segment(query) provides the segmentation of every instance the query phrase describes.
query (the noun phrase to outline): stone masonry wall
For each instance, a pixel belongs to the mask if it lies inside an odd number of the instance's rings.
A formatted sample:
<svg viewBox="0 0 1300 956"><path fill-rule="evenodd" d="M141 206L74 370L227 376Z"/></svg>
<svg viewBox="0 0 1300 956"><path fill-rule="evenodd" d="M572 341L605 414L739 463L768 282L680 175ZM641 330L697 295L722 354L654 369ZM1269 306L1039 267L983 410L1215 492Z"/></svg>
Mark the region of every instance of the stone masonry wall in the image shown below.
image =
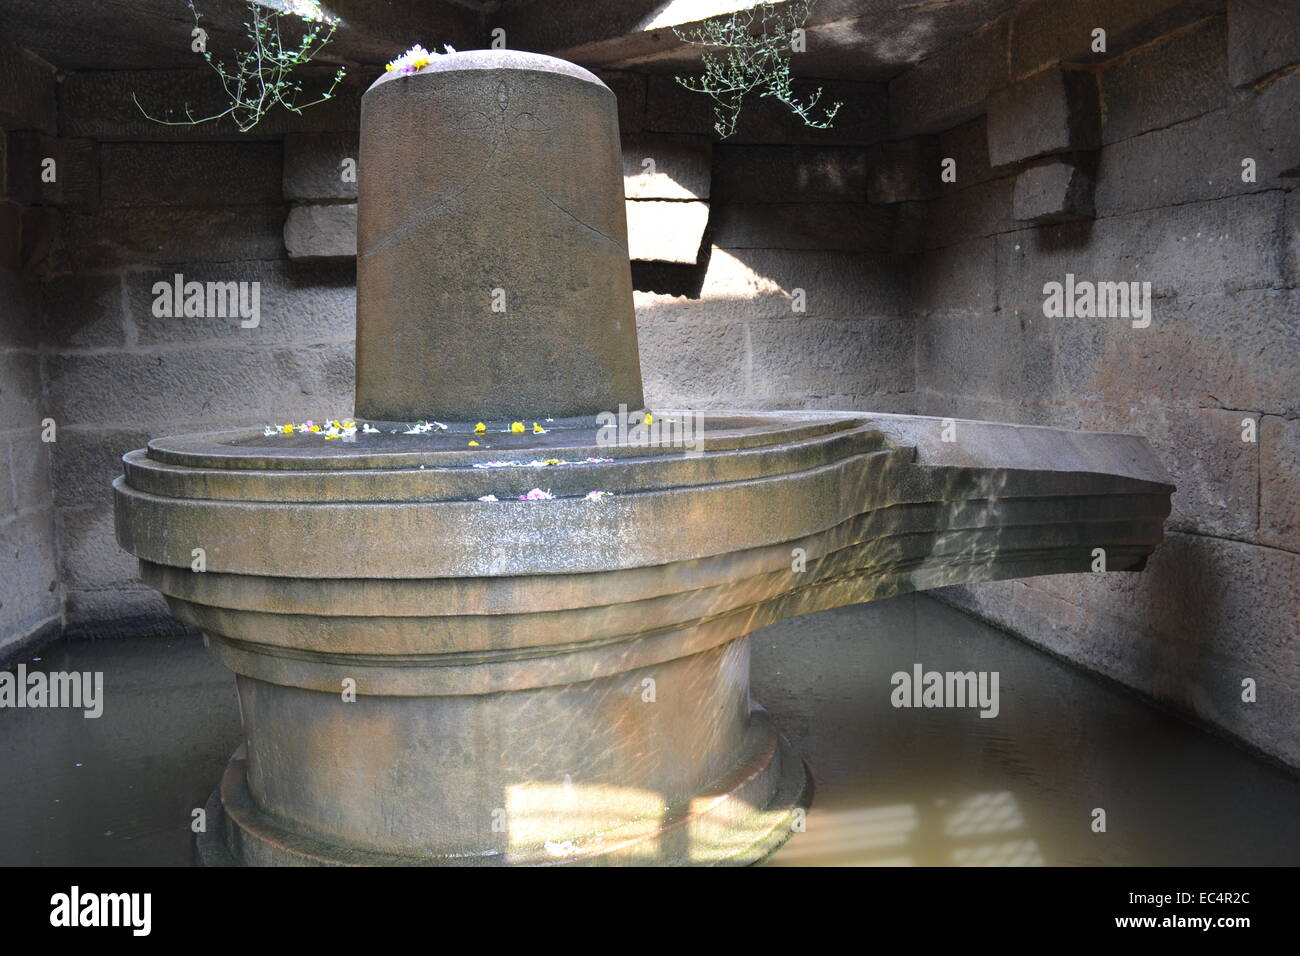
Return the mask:
<svg viewBox="0 0 1300 956"><path fill-rule="evenodd" d="M41 401L32 400L4 417L29 446L43 417L57 423L57 441L39 447L48 457L47 511L19 510L28 525L50 515L61 595L68 634L165 633L179 628L159 596L139 583L136 561L118 548L114 536L111 482L121 471L121 456L154 436L226 426L345 414L352 404L355 266L349 258L289 260L284 243L290 203L282 172L286 138L355 127L359 82L345 90L343 108L319 107L288 124L278 116L258 136L244 137L223 126L165 127L141 118L130 98L136 91L144 102L172 102L195 85L183 71L161 81L154 73L70 73L58 87L58 123L9 145L9 178L22 181L35 210L46 212L42 235L24 246L28 341L12 380L41 380ZM177 274L186 282L245 283L258 291L257 325L235 314L157 315L155 282L174 283ZM45 585L41 563L25 560L15 591L24 608ZM53 183L30 174L47 157L56 157L58 175ZM0 645L22 635L1 618Z"/></svg>
<svg viewBox="0 0 1300 956"><path fill-rule="evenodd" d="M23 275L25 250L38 243L46 211L34 203L24 181L10 175L10 157L23 143L52 131L55 119L54 70L39 60L0 41L0 83L7 89L0 111L0 662L57 635L62 627L62 598L58 572L56 520L50 476L50 445L42 440L46 401L40 366L40 288Z"/></svg>
<svg viewBox="0 0 1300 956"><path fill-rule="evenodd" d="M1300 123L1300 4L1244 2L1132 5L1131 20L1088 4L1023 3L937 62L920 64L890 85L895 132L937 134L940 156L956 159L957 181L942 184L915 277L918 410L925 414L1140 433L1148 438L1178 485L1165 543L1142 575L1076 575L953 588L945 598L1044 647L1214 725L1292 766L1300 766L1300 225ZM1149 328L1121 318L1047 318L1043 311L1045 282L1065 282L1067 272L1084 281L1150 281L1154 304ZM1090 51L1091 29L1111 26L1107 54ZM1257 702L1242 701L1245 679L1257 682ZM1255 163L1255 178L1242 177L1246 159Z"/></svg>
<svg viewBox="0 0 1300 956"><path fill-rule="evenodd" d="M886 89L882 83L825 83L825 98L845 103L833 130L809 130L782 107L765 100L747 107L736 135L713 145L711 209L701 254L680 288L656 283L653 271L638 271L636 303L643 372L649 402L665 406L779 408L868 408L904 412L914 403L914 331L908 312L908 276L920 233L916 205L870 195L868 154L888 133ZM603 75L619 96L626 157L656 156L656 139L668 135L711 136L714 119L710 101L680 88L671 76Z"/></svg>

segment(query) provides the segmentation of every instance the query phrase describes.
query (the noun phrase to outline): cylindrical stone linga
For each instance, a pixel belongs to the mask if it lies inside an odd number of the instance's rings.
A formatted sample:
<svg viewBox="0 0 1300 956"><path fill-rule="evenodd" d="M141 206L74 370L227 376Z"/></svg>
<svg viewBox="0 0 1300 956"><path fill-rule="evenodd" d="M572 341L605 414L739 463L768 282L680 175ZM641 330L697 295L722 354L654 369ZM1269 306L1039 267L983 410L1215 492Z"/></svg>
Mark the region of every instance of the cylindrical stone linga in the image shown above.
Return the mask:
<svg viewBox="0 0 1300 956"><path fill-rule="evenodd" d="M578 66L542 55L500 51L480 51L439 57L414 75L387 74L363 98L359 174L356 415L384 421L586 417L624 405L637 410L643 402L623 201L621 156L615 96L597 77Z"/></svg>

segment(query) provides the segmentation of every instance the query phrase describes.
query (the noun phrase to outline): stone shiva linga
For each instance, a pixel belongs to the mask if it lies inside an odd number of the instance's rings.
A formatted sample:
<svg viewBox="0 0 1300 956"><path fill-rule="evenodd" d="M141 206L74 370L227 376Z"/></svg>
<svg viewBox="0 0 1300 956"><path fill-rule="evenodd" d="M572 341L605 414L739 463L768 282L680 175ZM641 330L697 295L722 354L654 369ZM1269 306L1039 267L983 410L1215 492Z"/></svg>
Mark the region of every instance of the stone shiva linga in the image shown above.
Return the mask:
<svg viewBox="0 0 1300 956"><path fill-rule="evenodd" d="M212 652L236 674L245 737L211 800L197 852L205 864L346 864L749 863L784 841L810 796L808 772L749 694L750 633L788 616L944 585L1093 569L1100 548L1108 570L1140 570L1160 540L1173 486L1142 438L997 424L940 419L844 411L744 412L691 412L644 408L627 246L615 97L592 73L558 59L506 50L442 55L413 75L381 77L363 97L359 188L356 429L249 428L158 439L124 456L125 474L114 482L118 538L180 619L204 632Z"/></svg>

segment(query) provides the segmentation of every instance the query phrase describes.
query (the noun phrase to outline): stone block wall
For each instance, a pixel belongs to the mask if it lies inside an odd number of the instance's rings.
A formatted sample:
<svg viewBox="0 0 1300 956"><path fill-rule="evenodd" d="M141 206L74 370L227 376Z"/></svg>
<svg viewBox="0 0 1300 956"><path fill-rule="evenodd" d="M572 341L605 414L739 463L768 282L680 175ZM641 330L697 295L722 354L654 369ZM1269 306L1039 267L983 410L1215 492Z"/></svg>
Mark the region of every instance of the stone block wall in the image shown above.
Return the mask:
<svg viewBox="0 0 1300 956"><path fill-rule="evenodd" d="M915 205L870 190L868 152L888 137L887 89L881 83L827 82L824 97L845 103L833 130L810 130L778 104L764 100L745 107L736 135L717 142L710 101L677 85L671 76L612 72L601 75L619 97L634 244L637 208L638 174L646 157L670 163L682 140L713 141L709 191L676 198L676 206L708 199L703 239L693 260L634 262L638 332L648 402L662 406L780 408L832 407L903 411L913 404L914 331L908 312L908 281L917 221ZM685 225L688 216L663 202L655 213Z"/></svg>
<svg viewBox="0 0 1300 956"><path fill-rule="evenodd" d="M6 93L0 100L0 662L58 635L62 627L63 600L59 577L56 515L51 477L51 444L43 440L46 397L40 366L40 285L23 274L30 251L40 245L49 213L34 194L33 181L39 181L39 160L46 157L44 146L55 127L55 81L53 68L0 39L0 82ZM30 154L39 157L33 176L20 159Z"/></svg>
<svg viewBox="0 0 1300 956"><path fill-rule="evenodd" d="M6 585L0 608L0 653L23 642L26 632L51 617L70 634L165 633L179 629L157 594L140 585L135 560L118 548L114 536L110 482L121 472L121 455L157 435L232 425L339 415L351 411L354 331L354 246L331 258L314 246L300 262L291 256L299 187L285 178L286 158L306 138L355 137L358 79L344 92L350 108L321 107L244 137L221 124L168 128L141 119L130 98L170 103L195 81L183 72L164 84L152 75L123 72L70 73L58 87L58 111L33 131L6 131L9 205L22 212L21 259L0 285L3 307L0 460L6 467L0 489L0 523L16 540L22 573L0 572ZM223 294L195 314L176 314L161 305L160 283L173 287L181 283L219 284ZM227 287L245 295L248 317L224 304ZM47 418L56 424L56 441L41 444L39 423ZM40 175L41 163L52 157L58 176L49 182ZM337 227L326 236L337 245Z"/></svg>
<svg viewBox="0 0 1300 956"><path fill-rule="evenodd" d="M913 283L917 340L917 410L925 414L1140 433L1148 438L1178 485L1165 543L1143 575L1076 575L963 587L942 592L946 598L1059 654L1217 727L1292 766L1300 766L1300 296L1300 123L1300 5L1244 2L1114 4L1024 2L934 63L922 63L890 84L895 132L937 134L940 156L956 160L956 182L940 183ZM1044 284L1067 281L1067 272L1080 281L1149 282L1153 300L1149 327L1135 328L1129 317L1047 317ZM1105 53L1092 50L1092 30L1108 27ZM1244 680L1257 684L1257 702L1242 701ZM934 78L947 72L962 91L948 91Z"/></svg>

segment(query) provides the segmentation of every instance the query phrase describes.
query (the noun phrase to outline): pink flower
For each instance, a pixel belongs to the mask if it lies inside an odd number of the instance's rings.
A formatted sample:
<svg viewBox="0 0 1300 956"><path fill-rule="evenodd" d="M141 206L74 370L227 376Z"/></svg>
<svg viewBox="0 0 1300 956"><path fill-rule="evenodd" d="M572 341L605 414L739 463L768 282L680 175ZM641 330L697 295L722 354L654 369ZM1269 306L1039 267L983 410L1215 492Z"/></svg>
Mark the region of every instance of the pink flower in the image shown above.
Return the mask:
<svg viewBox="0 0 1300 956"><path fill-rule="evenodd" d="M518 500L536 501L545 500L553 500L555 496L548 491L542 490L538 488L534 488L526 494L519 496Z"/></svg>

